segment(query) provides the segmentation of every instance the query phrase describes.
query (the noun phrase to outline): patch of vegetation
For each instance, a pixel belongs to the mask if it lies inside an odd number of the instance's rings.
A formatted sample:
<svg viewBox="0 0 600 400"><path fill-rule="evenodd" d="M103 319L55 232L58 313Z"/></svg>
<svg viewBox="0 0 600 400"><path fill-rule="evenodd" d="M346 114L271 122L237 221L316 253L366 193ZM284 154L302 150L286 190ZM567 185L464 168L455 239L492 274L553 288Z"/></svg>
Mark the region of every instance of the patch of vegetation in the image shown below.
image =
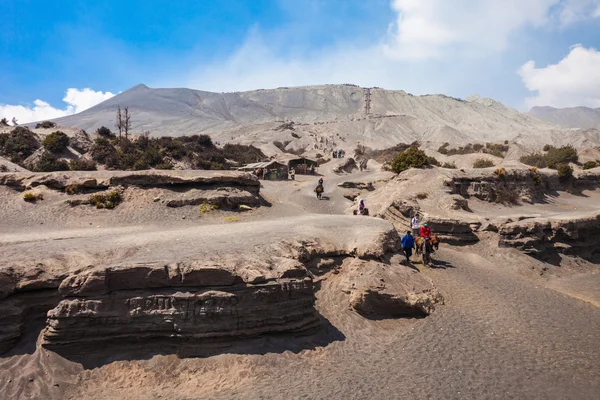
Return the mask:
<svg viewBox="0 0 600 400"><path fill-rule="evenodd" d="M37 172L69 171L69 164L65 160L61 160L48 151L44 151L39 160L35 164L31 165L31 170Z"/></svg>
<svg viewBox="0 0 600 400"><path fill-rule="evenodd" d="M98 209L113 209L122 202L122 198L121 194L117 191L109 191L104 193L97 193L89 196L88 202L93 205Z"/></svg>
<svg viewBox="0 0 600 400"><path fill-rule="evenodd" d="M58 125L57 124L51 121L43 121L43 122L36 124L35 128L38 129L49 129L54 128Z"/></svg>
<svg viewBox="0 0 600 400"><path fill-rule="evenodd" d="M505 168L497 168L494 172L494 173L499 179L504 180L506 177L506 172Z"/></svg>
<svg viewBox="0 0 600 400"><path fill-rule="evenodd" d="M470 144L456 148L449 148L449 143L447 142L438 148L438 152L442 154L450 156L453 155L460 155L480 153L480 152L490 154L496 156L500 158L504 158L506 153L509 148L507 145L490 143L486 143L486 145L480 144L478 143L474 144Z"/></svg>
<svg viewBox="0 0 600 400"><path fill-rule="evenodd" d="M504 158L509 149L509 146L505 144L486 143L485 148L482 149L483 153L493 155L500 158Z"/></svg>
<svg viewBox="0 0 600 400"><path fill-rule="evenodd" d="M355 156L357 160L364 159L373 159L382 164L387 162L390 163L394 160L398 153L406 151L411 146L408 144L401 143L389 148L377 150L372 149L363 145L358 145L354 152Z"/></svg>
<svg viewBox="0 0 600 400"><path fill-rule="evenodd" d="M416 194L416 198L420 200L424 200L424 199L428 198L428 193L422 192Z"/></svg>
<svg viewBox="0 0 600 400"><path fill-rule="evenodd" d="M232 165L245 164L261 161L267 157L256 147L236 144L227 144L221 148L215 147L209 135L197 135L174 138L170 137L152 138L147 135L142 135L134 141L127 138L117 138L109 139L102 137L96 139L90 151L92 158L99 163L105 164L108 169L127 170L139 170L152 168L165 169L173 169L173 160L185 162L193 168L198 169L229 169Z"/></svg>
<svg viewBox="0 0 600 400"><path fill-rule="evenodd" d="M104 126L103 126L99 128L98 128L96 132L100 137L109 138L114 138L117 136L113 134L110 129Z"/></svg>
<svg viewBox="0 0 600 400"><path fill-rule="evenodd" d="M155 169L162 170L172 170L174 169L174 165L169 161L165 161L161 163L156 165L155 168Z"/></svg>
<svg viewBox="0 0 600 400"><path fill-rule="evenodd" d="M558 148L546 144L543 148L545 154L541 153L534 153L521 157L520 161L525 164L535 166L539 168L543 168L547 167L553 169L557 169L560 164L577 163L579 158L577 151L573 146L569 145Z"/></svg>
<svg viewBox="0 0 600 400"><path fill-rule="evenodd" d="M9 133L0 134L0 155L4 156L10 159L12 162L20 164L38 149L41 147L35 134L25 127L18 126Z"/></svg>
<svg viewBox="0 0 600 400"><path fill-rule="evenodd" d="M42 144L46 150L54 153L58 153L66 150L69 144L69 137L64 133L60 131L56 131L47 136L43 141Z"/></svg>
<svg viewBox="0 0 600 400"><path fill-rule="evenodd" d="M7 172L9 171L7 166L3 164L1 165L0 166L0 172Z"/></svg>
<svg viewBox="0 0 600 400"><path fill-rule="evenodd" d="M97 165L95 161L81 158L83 159L73 160L69 161L69 169L72 171L96 171L97 169Z"/></svg>
<svg viewBox="0 0 600 400"><path fill-rule="evenodd" d="M240 220L240 218L233 216L229 216L224 218L224 222L228 223L235 222L239 222Z"/></svg>
<svg viewBox="0 0 600 400"><path fill-rule="evenodd" d="M558 170L558 166L561 164L576 163L578 162L578 154L576 149L573 146L570 145L557 148L550 146L546 153L545 158L547 164L549 168L556 169Z"/></svg>
<svg viewBox="0 0 600 400"><path fill-rule="evenodd" d="M525 155L520 158L520 162L527 165L533 166L537 168L545 168L547 165L544 154L535 152L527 155Z"/></svg>
<svg viewBox="0 0 600 400"><path fill-rule="evenodd" d="M8 121L6 118L2 118L0 121L0 126L9 126Z"/></svg>
<svg viewBox="0 0 600 400"><path fill-rule="evenodd" d="M573 169L570 165L566 164L558 164L556 167L558 174L560 180L566 180L572 177L573 175Z"/></svg>
<svg viewBox="0 0 600 400"><path fill-rule="evenodd" d="M535 186L540 186L543 180L542 177L539 172L537 168L535 166L529 169L529 173L533 181Z"/></svg>
<svg viewBox="0 0 600 400"><path fill-rule="evenodd" d="M473 164L473 168L489 168L495 166L494 162L490 160L481 158L479 159L477 159Z"/></svg>
<svg viewBox="0 0 600 400"><path fill-rule="evenodd" d="M599 166L600 166L600 160L595 160L597 161L588 161L583 164L583 170L586 170L595 168Z"/></svg>
<svg viewBox="0 0 600 400"><path fill-rule="evenodd" d="M218 206L214 204L206 203L204 203L200 206L199 211L199 215L201 216L211 211L219 209L218 208Z"/></svg>
<svg viewBox="0 0 600 400"><path fill-rule="evenodd" d="M43 200L43 195L41 194L37 194L37 195L32 192L25 192L23 195L23 197L24 201L29 202L35 202L39 200Z"/></svg>
<svg viewBox="0 0 600 400"><path fill-rule="evenodd" d="M444 163L443 163L441 167L443 168L452 169L456 169L457 167L454 161L450 163L446 162Z"/></svg>
<svg viewBox="0 0 600 400"><path fill-rule="evenodd" d="M398 154L394 159L392 163L392 170L397 173L402 172L411 168L422 168L431 165L440 165L433 157L428 157L425 152L416 147L411 147L406 150Z"/></svg>

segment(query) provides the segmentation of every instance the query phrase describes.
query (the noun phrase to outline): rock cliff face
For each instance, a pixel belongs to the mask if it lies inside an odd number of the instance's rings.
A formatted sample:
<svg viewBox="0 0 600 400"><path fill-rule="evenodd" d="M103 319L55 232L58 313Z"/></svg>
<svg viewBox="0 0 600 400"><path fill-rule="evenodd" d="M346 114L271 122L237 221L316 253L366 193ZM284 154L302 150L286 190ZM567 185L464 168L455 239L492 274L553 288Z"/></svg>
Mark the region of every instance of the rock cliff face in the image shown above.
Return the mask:
<svg viewBox="0 0 600 400"><path fill-rule="evenodd" d="M600 213L581 215L577 216L573 215L566 218L536 218L505 224L499 228L499 246L514 247L533 255L545 256L551 253L560 253L577 255L586 258L594 256L600 249Z"/></svg>
<svg viewBox="0 0 600 400"><path fill-rule="evenodd" d="M131 232L117 228L105 231L92 230L72 236L72 232L65 232L61 240L49 240L43 233L38 241L23 242L7 236L2 248L7 254L0 261L0 352L7 352L18 342L31 321L43 323L42 345L67 355L102 344L116 349L131 344L152 346L158 344L192 355L203 355L213 346L226 346L246 338L270 333L297 334L311 332L320 327L321 318L315 307L316 286L311 268L315 263L326 269L322 259L339 259L343 268L351 272L345 282L356 280L355 288L365 288L365 304L354 307L367 315L375 311L386 317L409 316L431 312L436 299L432 283L418 274L400 274L387 262L389 254L398 250L399 237L390 223L374 218L365 219L359 227L354 217L319 215L232 225L222 224L167 230L160 228ZM391 283L382 289L362 280L367 267L372 269L368 279L385 279ZM381 312L373 298L391 296L390 311ZM391 282L400 279L404 285L396 287Z"/></svg>
<svg viewBox="0 0 600 400"><path fill-rule="evenodd" d="M252 283L224 267L180 264L176 265L140 265L90 270L68 276L59 287L62 298L56 307L48 312L47 326L44 332L44 346L55 347L60 345L118 340L125 342L159 338L167 338L173 340L198 340L220 338L231 340L271 332L301 332L319 327L319 318L314 306L313 282L302 269L298 270L292 265L280 272L280 278L268 280L264 279L250 279L260 283ZM284 278L291 273L294 277Z"/></svg>
<svg viewBox="0 0 600 400"><path fill-rule="evenodd" d="M142 171L132 172L112 171L84 172L22 173L0 174L0 184L21 191L42 188L70 194L67 203L72 206L90 204L88 198L90 194L116 189L122 192L124 188L151 189L164 189L164 194L161 199L167 207L178 207L199 205L205 203L217 206L221 208L235 208L240 205L255 206L261 205L259 196L260 184L256 177L247 173L223 171Z"/></svg>

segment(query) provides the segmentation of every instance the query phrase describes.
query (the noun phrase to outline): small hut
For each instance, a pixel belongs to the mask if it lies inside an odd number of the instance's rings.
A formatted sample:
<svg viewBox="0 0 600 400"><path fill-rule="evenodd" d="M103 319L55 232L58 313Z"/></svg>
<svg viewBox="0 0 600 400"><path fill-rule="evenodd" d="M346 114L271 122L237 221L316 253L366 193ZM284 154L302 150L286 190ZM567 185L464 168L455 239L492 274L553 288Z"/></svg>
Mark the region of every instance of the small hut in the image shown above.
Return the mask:
<svg viewBox="0 0 600 400"><path fill-rule="evenodd" d="M250 172L256 175L261 179L274 180L280 179L287 180L288 178L288 166L284 163L273 160L272 161L268 161L250 164L238 168L238 170Z"/></svg>
<svg viewBox="0 0 600 400"><path fill-rule="evenodd" d="M293 168L297 174L315 174L318 166L318 161L309 158L303 157L299 157L297 158L293 158L287 159L281 162L286 164L289 170Z"/></svg>

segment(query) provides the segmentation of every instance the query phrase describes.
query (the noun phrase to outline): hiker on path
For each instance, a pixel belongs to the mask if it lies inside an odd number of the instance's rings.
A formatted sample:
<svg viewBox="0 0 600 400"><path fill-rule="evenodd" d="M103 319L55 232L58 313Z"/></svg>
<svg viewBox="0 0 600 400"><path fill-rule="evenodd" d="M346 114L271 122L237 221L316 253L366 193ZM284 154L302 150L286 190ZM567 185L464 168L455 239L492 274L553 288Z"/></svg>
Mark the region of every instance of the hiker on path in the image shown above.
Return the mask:
<svg viewBox="0 0 600 400"><path fill-rule="evenodd" d="M18 126L18 123L16 117L13 117L12 120L13 126Z"/></svg>
<svg viewBox="0 0 600 400"><path fill-rule="evenodd" d="M412 255L413 250L415 247L415 243L411 230L407 231L406 235L401 238L401 245L406 257L407 263L410 263L410 258Z"/></svg>
<svg viewBox="0 0 600 400"><path fill-rule="evenodd" d="M411 221L411 226L413 234L413 236L417 236L417 238L420 234L420 231L419 218L418 214L415 214Z"/></svg>

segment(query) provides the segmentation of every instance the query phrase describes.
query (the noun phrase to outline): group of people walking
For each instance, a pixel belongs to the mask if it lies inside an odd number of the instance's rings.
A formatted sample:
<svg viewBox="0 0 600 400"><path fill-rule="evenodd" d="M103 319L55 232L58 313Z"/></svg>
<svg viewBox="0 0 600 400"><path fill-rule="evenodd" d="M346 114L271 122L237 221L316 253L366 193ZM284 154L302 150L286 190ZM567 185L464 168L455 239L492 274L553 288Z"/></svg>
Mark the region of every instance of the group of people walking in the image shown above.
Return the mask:
<svg viewBox="0 0 600 400"><path fill-rule="evenodd" d="M421 225L420 224L419 217L416 213L411 220L411 230L408 230L406 234L401 239L401 245L408 264L416 246L415 237L424 239L423 250L424 259L429 259L430 254L434 252L434 248L432 244L432 231L427 222Z"/></svg>

